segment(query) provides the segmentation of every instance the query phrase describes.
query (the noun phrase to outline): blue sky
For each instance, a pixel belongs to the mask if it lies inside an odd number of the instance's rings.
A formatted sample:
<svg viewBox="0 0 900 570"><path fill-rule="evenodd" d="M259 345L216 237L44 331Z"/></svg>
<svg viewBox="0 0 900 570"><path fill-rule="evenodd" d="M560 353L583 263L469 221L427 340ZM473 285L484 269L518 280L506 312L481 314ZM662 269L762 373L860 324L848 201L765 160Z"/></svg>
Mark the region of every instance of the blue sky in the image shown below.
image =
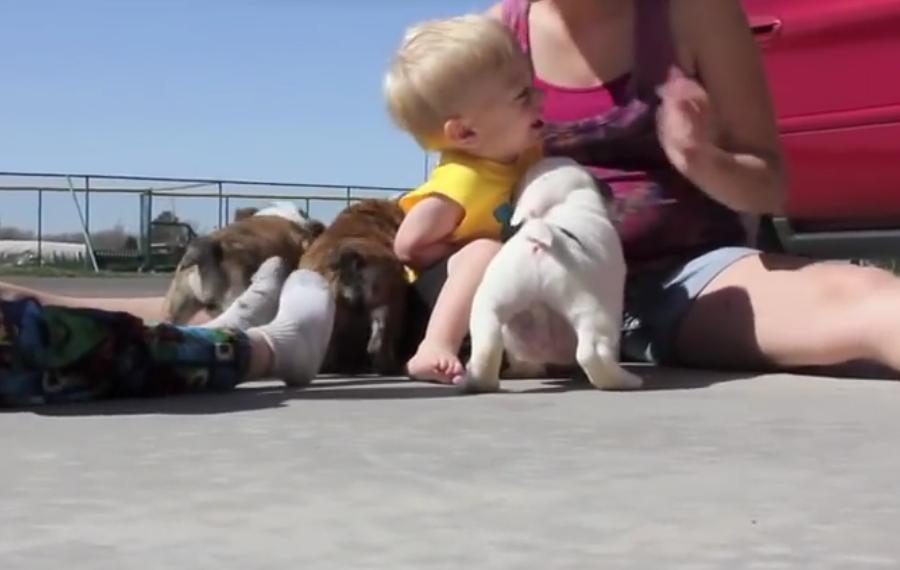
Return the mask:
<svg viewBox="0 0 900 570"><path fill-rule="evenodd" d="M411 0L0 0L0 126L0 171L72 172L245 179L338 184L409 186L421 181L423 154L410 139L390 125L381 97L381 77L405 26L422 19L483 10L490 0L459 0L441 3ZM133 227L133 198L97 201L91 213L97 228L120 222ZM77 228L73 206L64 196L48 198L44 224L51 230ZM32 196L0 193L0 223L34 218ZM200 212L212 206L206 202L189 212L203 226L211 225Z"/></svg>

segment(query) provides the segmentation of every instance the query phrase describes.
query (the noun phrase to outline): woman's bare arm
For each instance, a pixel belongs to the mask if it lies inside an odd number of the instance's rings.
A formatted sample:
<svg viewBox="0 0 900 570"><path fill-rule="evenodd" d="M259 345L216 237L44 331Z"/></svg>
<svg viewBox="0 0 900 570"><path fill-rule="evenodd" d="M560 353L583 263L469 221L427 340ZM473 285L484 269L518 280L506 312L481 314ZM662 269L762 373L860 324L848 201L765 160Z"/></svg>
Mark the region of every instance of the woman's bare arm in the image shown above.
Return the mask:
<svg viewBox="0 0 900 570"><path fill-rule="evenodd" d="M68 304L69 298L32 289L5 282L0 282L0 299L7 300L16 300L26 298L33 298L37 300L42 304L66 306L71 306Z"/></svg>
<svg viewBox="0 0 900 570"><path fill-rule="evenodd" d="M0 281L0 299L12 300L26 298L33 298L44 305L48 305L79 308L91 308L112 311L126 312L145 320L159 321L163 319L163 297L72 297L45 292ZM200 323L209 319L205 313L194 318L192 323Z"/></svg>
<svg viewBox="0 0 900 570"><path fill-rule="evenodd" d="M752 213L772 213L782 209L785 192L785 179L783 161L773 110L759 53L744 13L737 0L681 0L672 4L677 11L675 19L686 33L682 35L694 57L697 75L706 95L711 123L711 144L685 145L682 163L675 165L699 187L714 198L737 211ZM688 115L704 104L688 97L686 105Z"/></svg>

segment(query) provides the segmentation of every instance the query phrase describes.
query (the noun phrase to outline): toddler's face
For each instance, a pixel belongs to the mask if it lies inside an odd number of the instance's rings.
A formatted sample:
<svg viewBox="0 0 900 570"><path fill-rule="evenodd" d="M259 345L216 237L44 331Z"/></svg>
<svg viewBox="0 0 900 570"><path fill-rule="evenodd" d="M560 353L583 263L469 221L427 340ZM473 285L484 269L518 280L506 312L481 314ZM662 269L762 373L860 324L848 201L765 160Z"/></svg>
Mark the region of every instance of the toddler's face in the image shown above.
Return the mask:
<svg viewBox="0 0 900 570"><path fill-rule="evenodd" d="M523 56L522 61L504 72L498 70L497 74L483 80L478 87L481 92L472 105L472 110L466 114L468 121L477 136L470 151L480 156L504 162L514 161L520 154L541 142L543 123L541 117L543 110L543 93L533 86L533 78L527 58Z"/></svg>

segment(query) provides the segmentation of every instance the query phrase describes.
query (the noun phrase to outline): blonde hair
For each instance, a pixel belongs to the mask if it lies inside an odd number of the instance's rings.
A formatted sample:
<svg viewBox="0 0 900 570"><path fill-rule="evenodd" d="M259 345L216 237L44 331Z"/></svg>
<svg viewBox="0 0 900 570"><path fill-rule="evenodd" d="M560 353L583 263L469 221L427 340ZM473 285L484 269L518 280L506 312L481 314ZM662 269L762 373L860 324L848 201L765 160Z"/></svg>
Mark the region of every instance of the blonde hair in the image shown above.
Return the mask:
<svg viewBox="0 0 900 570"><path fill-rule="evenodd" d="M414 136L425 148L433 148L435 139L441 135L445 121L460 113L480 81L503 72L513 63L523 60L524 54L516 39L506 26L492 18L482 15L467 15L458 17L421 23L408 29L386 75L384 83L384 92L390 114L397 125Z"/></svg>

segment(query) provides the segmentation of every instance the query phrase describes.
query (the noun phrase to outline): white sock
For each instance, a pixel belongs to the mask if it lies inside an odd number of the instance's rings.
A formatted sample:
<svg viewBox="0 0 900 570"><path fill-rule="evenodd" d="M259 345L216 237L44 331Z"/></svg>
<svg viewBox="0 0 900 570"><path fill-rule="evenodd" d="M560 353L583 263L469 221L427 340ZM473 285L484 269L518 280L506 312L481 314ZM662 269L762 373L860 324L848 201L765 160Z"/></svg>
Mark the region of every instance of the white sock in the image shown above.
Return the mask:
<svg viewBox="0 0 900 570"><path fill-rule="evenodd" d="M280 257L271 257L262 263L251 279L251 284L224 312L214 319L204 324L204 328L230 328L243 330L270 322L277 312L279 295L281 288L290 269Z"/></svg>
<svg viewBox="0 0 900 570"><path fill-rule="evenodd" d="M317 273L306 270L295 270L284 283L281 294L277 313L273 321L266 325L248 330L248 334L261 334L269 344L273 354L271 375L292 386L302 386L310 383L320 369L328 347L334 320L335 304L326 280Z"/></svg>

